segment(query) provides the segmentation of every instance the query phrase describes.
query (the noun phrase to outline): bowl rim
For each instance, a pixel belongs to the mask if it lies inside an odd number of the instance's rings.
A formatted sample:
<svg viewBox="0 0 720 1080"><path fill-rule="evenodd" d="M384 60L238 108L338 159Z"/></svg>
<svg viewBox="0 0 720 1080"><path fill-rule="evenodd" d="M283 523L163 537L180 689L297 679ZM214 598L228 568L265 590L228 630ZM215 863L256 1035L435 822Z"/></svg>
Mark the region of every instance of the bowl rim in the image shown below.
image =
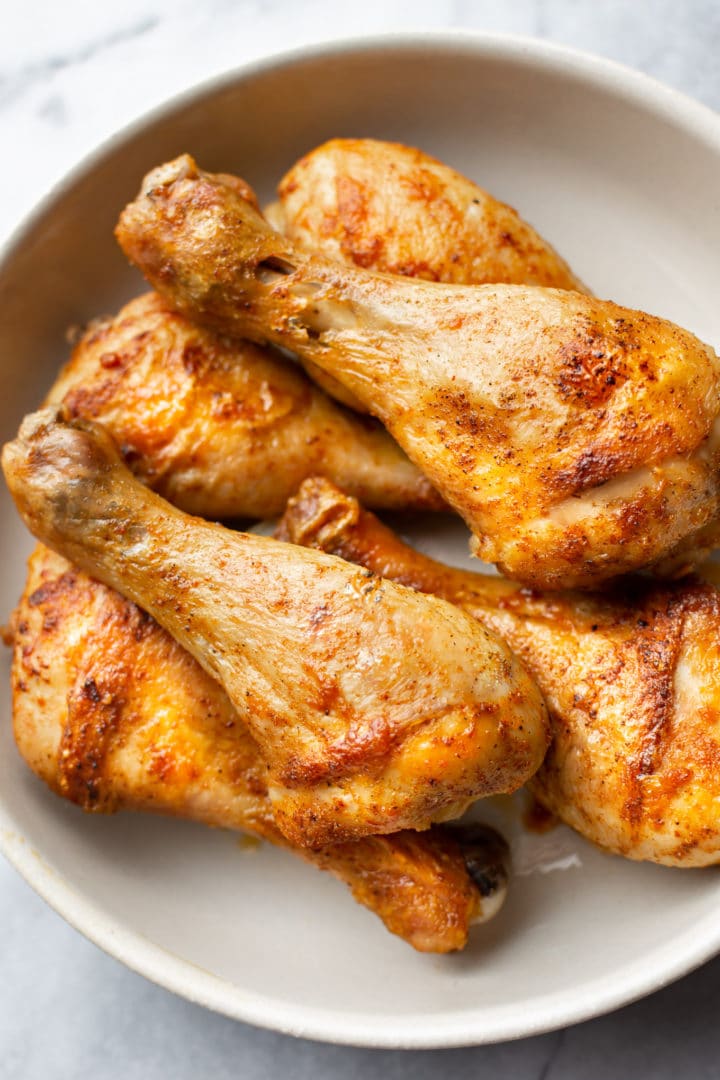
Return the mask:
<svg viewBox="0 0 720 1080"><path fill-rule="evenodd" d="M69 884L20 833L0 792L0 851L31 887L74 928L115 959L169 991L226 1016L286 1034L338 1044L387 1049L427 1049L477 1045L532 1036L602 1015L663 987L695 969L720 951L720 915L699 921L647 957L638 959L616 974L589 981L579 990L554 992L538 1001L463 1010L445 1015L426 1014L392 1015L379 1019L375 1014L323 1009L247 991L156 944L109 915ZM202 80L158 105L111 134L56 182L0 246L0 288L4 269L61 198L144 129L235 84L306 61L354 54L440 49L524 64L539 70L574 75L593 88L618 90L626 102L651 109L659 117L675 124L720 154L720 116L707 106L649 76L613 60L553 42L524 35L492 33L466 29L431 29L329 38L268 54Z"/></svg>

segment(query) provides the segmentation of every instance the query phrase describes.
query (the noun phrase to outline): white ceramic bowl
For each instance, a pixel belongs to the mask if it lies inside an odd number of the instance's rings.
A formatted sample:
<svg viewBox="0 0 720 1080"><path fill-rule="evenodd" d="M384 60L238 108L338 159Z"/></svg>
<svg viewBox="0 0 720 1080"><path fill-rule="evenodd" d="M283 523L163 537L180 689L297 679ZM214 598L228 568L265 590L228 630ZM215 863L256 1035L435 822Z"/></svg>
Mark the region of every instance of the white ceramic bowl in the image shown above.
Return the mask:
<svg viewBox="0 0 720 1080"><path fill-rule="evenodd" d="M112 140L54 191L8 246L0 274L0 437L9 437L39 398L66 354L65 329L116 307L143 287L114 244L112 225L148 168L187 149L207 168L239 172L266 198L293 159L330 136L378 136L413 143L451 163L515 206L554 243L596 293L670 317L716 345L720 342L717 272L720 247L720 120L711 112L650 80L617 65L533 40L434 33L324 46L255 64L185 95ZM677 978L720 949L720 876L714 871L680 871L633 864L599 853L563 828L541 837L523 832L507 805L480 806L480 816L503 820L513 837L518 871L507 906L493 923L477 929L465 954L441 958L417 955L350 899L341 885L268 845L249 855L231 834L144 816L89 817L53 796L24 768L11 741L5 658L1 659L4 713L0 727L0 834L6 855L41 895L85 935L137 971L196 1002L253 1023L319 1039L375 1046L436 1047L499 1040L555 1028L609 1010ZM21 588L29 542L3 491L0 613L9 612ZM438 555L461 557L462 531L427 526L418 539Z"/></svg>

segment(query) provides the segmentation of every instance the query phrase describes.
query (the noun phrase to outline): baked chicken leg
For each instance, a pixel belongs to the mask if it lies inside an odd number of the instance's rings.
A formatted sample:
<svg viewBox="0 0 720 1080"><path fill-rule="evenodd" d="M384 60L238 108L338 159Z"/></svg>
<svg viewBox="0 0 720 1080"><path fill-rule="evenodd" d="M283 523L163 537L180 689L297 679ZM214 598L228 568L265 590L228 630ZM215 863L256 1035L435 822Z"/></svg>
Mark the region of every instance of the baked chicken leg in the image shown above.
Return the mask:
<svg viewBox="0 0 720 1080"><path fill-rule="evenodd" d="M369 139L331 139L302 158L286 173L278 188L279 202L269 208L268 217L272 224L306 252L318 252L366 269L459 284L512 283L585 291L583 285L553 248L511 208L450 167L418 149L391 142Z"/></svg>
<svg viewBox="0 0 720 1080"><path fill-rule="evenodd" d="M291 168L278 186L279 201L264 210L266 218L300 248L371 270L458 284L513 283L585 290L556 252L515 211L448 166L417 149L394 143L370 139L334 139L313 150ZM339 400L364 412L364 405L337 380L307 360L305 366L316 382Z"/></svg>
<svg viewBox="0 0 720 1080"><path fill-rule="evenodd" d="M28 527L38 538L80 567L142 606L221 683L253 735L269 767L268 787L276 823L293 843L313 846L411 827L424 828L434 820L458 815L470 802L482 796L517 788L540 766L548 741L546 713L539 691L504 644L451 604L375 578L336 558L263 537L239 533L185 515L146 488L128 472L108 434L97 424L64 421L52 408L26 418L16 440L3 448L3 468L12 494Z"/></svg>
<svg viewBox="0 0 720 1080"><path fill-rule="evenodd" d="M53 790L90 811L133 809L157 812L248 832L285 847L287 843L275 824L266 786L267 770L250 735L221 687L156 623L123 597L73 567L41 545L31 558L26 590L14 615L13 707L16 742L27 763ZM355 898L379 916L390 931L424 952L447 952L464 947L471 924L491 918L501 907L507 888L507 849L497 833L483 826L435 826L423 834L410 831L317 849L291 849L348 884Z"/></svg>
<svg viewBox="0 0 720 1080"><path fill-rule="evenodd" d="M536 678L549 707L553 740L543 765L529 785L544 806L595 844L629 858L686 867L720 863L720 589L696 579L664 586L637 579L624 583L622 592L602 596L568 592L542 595L498 578L443 566L407 546L376 518L323 479L307 481L289 507L279 529L283 537L358 562L372 572L455 602L509 642Z"/></svg>
<svg viewBox="0 0 720 1080"><path fill-rule="evenodd" d="M317 472L326 475L367 504L377 508L439 509L443 504L424 477L376 421L365 421L338 407L305 378L301 370L271 352L246 342L230 342L173 311L156 293L133 299L115 318L95 322L80 341L48 396L48 403L65 405L70 415L99 421L108 428L135 475L183 510L212 518L275 517L304 478Z"/></svg>
<svg viewBox="0 0 720 1080"><path fill-rule="evenodd" d="M135 474L183 510L212 518L277 516L305 477L323 473L369 508L426 509L441 505L429 484L376 422L364 424L338 409L274 352L246 343L231 343L174 312L156 293L133 300L114 318L95 321L80 341L47 399L49 404L65 403L72 415L97 420L109 429ZM376 140L332 140L305 157L284 177L274 215L282 220L288 235L302 246L373 269L465 284L508 281L582 288L553 249L514 212L455 171L416 149ZM313 368L313 377L342 399L349 395L324 373Z"/></svg>
<svg viewBox="0 0 720 1080"><path fill-rule="evenodd" d="M670 322L574 292L512 285L457 286L379 275L303 252L275 232L225 178L204 174L187 154L149 174L138 199L123 211L117 235L126 253L176 308L226 333L285 345L337 378L369 407L474 532L474 551L520 581L549 588L588 587L619 574L665 560L666 566L687 569L695 537L713 542L720 512L720 364L713 350Z"/></svg>

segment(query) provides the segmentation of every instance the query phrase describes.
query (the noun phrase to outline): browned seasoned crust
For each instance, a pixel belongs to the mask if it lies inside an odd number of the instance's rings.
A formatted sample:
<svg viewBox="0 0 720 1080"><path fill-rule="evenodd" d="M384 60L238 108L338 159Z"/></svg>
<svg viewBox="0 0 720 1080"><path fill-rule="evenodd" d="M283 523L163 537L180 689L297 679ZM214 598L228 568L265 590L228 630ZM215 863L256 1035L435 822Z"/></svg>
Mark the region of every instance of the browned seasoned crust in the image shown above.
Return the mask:
<svg viewBox="0 0 720 1080"><path fill-rule="evenodd" d="M183 509L212 518L275 517L304 477L318 472L329 476L372 506L399 509L440 509L444 505L427 481L374 419L359 417L334 403L307 379L303 372L271 349L217 335L177 313L154 292L133 299L115 317L94 321L80 340L48 396L48 404L63 404L69 416L103 422L121 449L126 462L144 482Z"/></svg>
<svg viewBox="0 0 720 1080"><path fill-rule="evenodd" d="M475 284L507 282L583 290L583 285L553 248L509 206L501 202L456 171L421 150L401 144L370 139L331 139L300 159L283 178L278 189L284 231L295 243L309 251L321 251L358 267L433 281Z"/></svg>
<svg viewBox="0 0 720 1080"><path fill-rule="evenodd" d="M14 726L18 747L28 763L57 793L90 811L150 810L253 833L277 844L288 846L275 825L267 794L266 769L250 736L222 689L145 612L41 546L31 556L27 586L13 617L14 654L13 669ZM499 855L472 833L435 827L426 832L374 838L298 854L347 882L357 900L380 916L387 927L421 951L446 952L464 947L471 922L482 914L485 893L474 877L476 864L498 865Z"/></svg>
<svg viewBox="0 0 720 1080"><path fill-rule="evenodd" d="M632 858L682 866L701 866L720 862L720 629L720 592L714 584L694 578L664 586L641 578L627 579L605 594L549 593L519 587L503 580L443 566L407 546L371 514L323 479L307 481L290 503L278 529L286 540L318 547L420 591L433 592L464 607L506 639L526 663L542 689L550 711L553 740L543 765L530 784L546 809L601 846Z"/></svg>
<svg viewBox="0 0 720 1080"><path fill-rule="evenodd" d="M294 843L315 846L408 828L421 828L459 814L473 799L518 788L537 769L545 753L548 736L545 708L536 686L505 645L451 605L386 581L378 582L341 560L250 533L241 533L180 513L129 474L106 430L90 421L69 420L63 412L48 408L25 418L16 439L3 447L3 469L18 509L33 534L144 607L222 684L254 737L270 769L270 793L276 823Z"/></svg>
<svg viewBox="0 0 720 1080"><path fill-rule="evenodd" d="M185 154L145 178L156 194L148 199L145 188L123 213L116 233L127 254L178 309L216 329L282 345L338 380L378 417L473 531L473 551L517 580L538 588L591 588L618 575L658 564L676 572L693 564L691 541L709 530L716 536L720 512L720 362L714 350L669 321L570 290L513 284L464 285L429 282L377 273L312 253L271 230L264 220ZM207 205L202 215L196 212L195 201L201 194ZM165 179L161 190L156 189L156 172ZM158 271L171 265L171 277Z"/></svg>

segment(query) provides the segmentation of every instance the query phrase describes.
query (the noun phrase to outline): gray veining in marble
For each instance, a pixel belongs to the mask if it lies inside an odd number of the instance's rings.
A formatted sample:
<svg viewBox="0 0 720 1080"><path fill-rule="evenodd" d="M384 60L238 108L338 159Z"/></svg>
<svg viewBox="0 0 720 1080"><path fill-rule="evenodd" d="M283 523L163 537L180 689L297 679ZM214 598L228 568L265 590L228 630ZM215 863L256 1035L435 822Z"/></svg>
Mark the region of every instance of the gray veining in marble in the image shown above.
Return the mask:
<svg viewBox="0 0 720 1080"><path fill-rule="evenodd" d="M190 84L258 55L323 37L405 28L455 26L533 34L601 53L633 65L720 109L720 3L716 0L451 0L368 0L352 7L333 0L206 0L128 0L89 4L86 0L3 5L3 31L0 37L0 125L5 167L0 172L0 240L4 237L44 191L87 151L130 119ZM410 1053L346 1049L293 1040L215 1016L170 995L105 956L62 921L0 859L0 1080L74 1080L78 1078L138 1080L291 1076L296 1079L442 1077L452 1080L490 1076L503 1080L600 1080L610 1076L657 1080L688 1076L696 1080L720 1077L720 960L645 1000L609 1016L560 1032L519 1042L475 1049Z"/></svg>

